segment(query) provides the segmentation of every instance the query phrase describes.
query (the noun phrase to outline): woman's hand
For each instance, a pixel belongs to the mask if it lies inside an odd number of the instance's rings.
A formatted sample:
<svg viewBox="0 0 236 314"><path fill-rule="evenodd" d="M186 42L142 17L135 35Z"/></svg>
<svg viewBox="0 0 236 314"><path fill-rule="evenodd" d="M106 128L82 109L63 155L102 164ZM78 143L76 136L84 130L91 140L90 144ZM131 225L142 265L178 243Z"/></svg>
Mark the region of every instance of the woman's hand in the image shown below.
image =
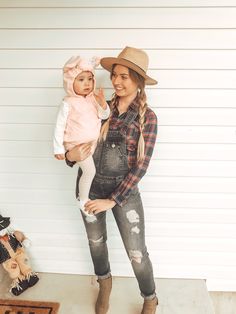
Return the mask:
<svg viewBox="0 0 236 314"><path fill-rule="evenodd" d="M97 214L101 212L106 211L112 208L116 205L116 202L114 200L106 199L94 199L96 200L91 200L85 203L85 209L88 213L93 214Z"/></svg>
<svg viewBox="0 0 236 314"><path fill-rule="evenodd" d="M73 162L77 162L85 160L91 153L92 142L91 144L91 142L89 143L80 144L74 147L73 149L66 153L66 157L69 161Z"/></svg>

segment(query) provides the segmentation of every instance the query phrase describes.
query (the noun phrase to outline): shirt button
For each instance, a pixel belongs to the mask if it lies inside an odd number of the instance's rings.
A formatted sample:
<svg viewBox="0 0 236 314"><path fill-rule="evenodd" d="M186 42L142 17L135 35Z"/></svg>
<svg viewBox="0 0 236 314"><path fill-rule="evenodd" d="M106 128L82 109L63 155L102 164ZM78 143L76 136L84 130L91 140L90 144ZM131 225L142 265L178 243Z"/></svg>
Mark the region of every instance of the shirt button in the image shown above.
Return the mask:
<svg viewBox="0 0 236 314"><path fill-rule="evenodd" d="M116 146L113 142L111 146L113 148Z"/></svg>

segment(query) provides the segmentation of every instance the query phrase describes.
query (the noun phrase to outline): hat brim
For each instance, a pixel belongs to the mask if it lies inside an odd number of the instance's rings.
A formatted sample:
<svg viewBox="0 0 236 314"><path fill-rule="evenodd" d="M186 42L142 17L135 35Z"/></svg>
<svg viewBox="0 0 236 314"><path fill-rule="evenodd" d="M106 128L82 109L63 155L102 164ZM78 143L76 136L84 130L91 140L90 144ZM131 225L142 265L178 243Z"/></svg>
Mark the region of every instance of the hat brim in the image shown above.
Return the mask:
<svg viewBox="0 0 236 314"><path fill-rule="evenodd" d="M135 64L127 60L122 58L107 57L100 59L100 63L102 67L110 72L112 71L112 68L114 64L122 65L131 69L135 71L143 77L144 77L146 86L147 85L156 85L158 82L150 77L139 67Z"/></svg>

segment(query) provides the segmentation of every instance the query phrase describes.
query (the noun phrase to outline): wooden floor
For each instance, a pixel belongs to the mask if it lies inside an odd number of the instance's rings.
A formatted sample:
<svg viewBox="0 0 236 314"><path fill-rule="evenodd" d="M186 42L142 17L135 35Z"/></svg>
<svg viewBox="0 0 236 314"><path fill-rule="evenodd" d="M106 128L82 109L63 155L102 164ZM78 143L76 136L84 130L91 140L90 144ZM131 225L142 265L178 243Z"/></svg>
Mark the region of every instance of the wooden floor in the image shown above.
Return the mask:
<svg viewBox="0 0 236 314"><path fill-rule="evenodd" d="M211 292L209 293L212 300L215 311L215 314L236 314L236 292Z"/></svg>
<svg viewBox="0 0 236 314"><path fill-rule="evenodd" d="M96 299L98 288L95 277L91 276L68 275L58 274L39 273L40 280L37 285L27 290L16 298L28 300L55 301L60 303L60 309L59 314L94 314L94 304ZM201 280L165 279L156 279L156 283L158 292L158 296L160 304L157 311L158 314L215 314L209 295L206 288L205 281ZM110 307L109 314L140 314L143 300L139 294L137 283L135 278L129 278L115 277L113 280L113 287L110 302ZM1 273L0 286L0 298L14 298L8 291L10 282L8 277ZM236 312L215 312L218 314L235 314Z"/></svg>

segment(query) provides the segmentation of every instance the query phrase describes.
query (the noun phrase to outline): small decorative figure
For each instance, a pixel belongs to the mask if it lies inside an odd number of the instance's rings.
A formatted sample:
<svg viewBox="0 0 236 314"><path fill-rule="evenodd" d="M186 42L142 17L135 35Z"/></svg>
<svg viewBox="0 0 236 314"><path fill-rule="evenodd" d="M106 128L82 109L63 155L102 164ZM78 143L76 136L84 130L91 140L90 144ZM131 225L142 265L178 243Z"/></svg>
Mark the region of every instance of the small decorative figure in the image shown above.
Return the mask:
<svg viewBox="0 0 236 314"><path fill-rule="evenodd" d="M35 272L31 268L28 262L28 256L26 255L25 248L30 246L30 240L20 231L14 230L10 225L10 217L4 217L0 214L0 263L3 267L8 273L10 277L13 281L11 286L10 291L13 295L17 296L24 292L27 288L34 286L38 282L39 278Z"/></svg>

